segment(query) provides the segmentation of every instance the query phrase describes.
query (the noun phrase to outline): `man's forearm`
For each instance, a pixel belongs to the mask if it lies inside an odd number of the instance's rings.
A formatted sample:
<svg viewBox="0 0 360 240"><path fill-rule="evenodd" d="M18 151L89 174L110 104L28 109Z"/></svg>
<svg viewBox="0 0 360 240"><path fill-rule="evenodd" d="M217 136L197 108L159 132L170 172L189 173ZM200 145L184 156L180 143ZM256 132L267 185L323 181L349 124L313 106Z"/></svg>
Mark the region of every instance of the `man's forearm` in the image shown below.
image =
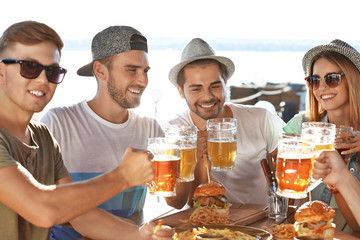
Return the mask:
<svg viewBox="0 0 360 240"><path fill-rule="evenodd" d="M95 208L80 216L71 221L70 222L73 227L80 233L85 236L91 239L140 239L139 231L139 227L134 223L130 220L121 218L113 215L101 209Z"/></svg>

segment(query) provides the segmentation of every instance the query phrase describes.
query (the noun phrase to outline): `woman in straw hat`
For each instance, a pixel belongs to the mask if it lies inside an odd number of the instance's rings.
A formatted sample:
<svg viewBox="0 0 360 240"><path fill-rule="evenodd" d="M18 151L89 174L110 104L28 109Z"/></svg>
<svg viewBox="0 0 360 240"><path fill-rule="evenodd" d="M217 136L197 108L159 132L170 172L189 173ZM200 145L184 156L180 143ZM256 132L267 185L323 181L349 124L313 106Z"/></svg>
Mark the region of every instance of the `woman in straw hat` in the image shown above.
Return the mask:
<svg viewBox="0 0 360 240"><path fill-rule="evenodd" d="M304 55L303 62L303 68L307 77L305 78L308 88L306 112L297 114L294 118L290 120L284 128L284 132L301 133L301 122L310 121L314 121L329 122L338 125L344 125L353 127L354 131L341 136L346 136L341 147L337 146L343 155L351 154L348 166L349 169L354 175L360 181L358 153L360 150L360 137L359 133L360 123L360 53L348 44L340 40L334 40L329 44L317 46L311 49ZM312 191L312 197L332 205L334 198L349 225L354 230L359 231L360 228L341 194L335 188L321 184Z"/></svg>

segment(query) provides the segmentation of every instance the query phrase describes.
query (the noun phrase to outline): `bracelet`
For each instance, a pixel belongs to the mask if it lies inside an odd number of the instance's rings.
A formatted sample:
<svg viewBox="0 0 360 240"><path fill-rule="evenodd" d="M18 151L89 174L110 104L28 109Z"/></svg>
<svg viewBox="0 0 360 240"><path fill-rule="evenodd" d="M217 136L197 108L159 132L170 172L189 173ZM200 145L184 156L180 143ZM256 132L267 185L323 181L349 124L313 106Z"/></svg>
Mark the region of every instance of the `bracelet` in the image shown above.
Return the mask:
<svg viewBox="0 0 360 240"><path fill-rule="evenodd" d="M338 194L339 192L337 189L330 185L328 185L328 187L331 193L334 194Z"/></svg>

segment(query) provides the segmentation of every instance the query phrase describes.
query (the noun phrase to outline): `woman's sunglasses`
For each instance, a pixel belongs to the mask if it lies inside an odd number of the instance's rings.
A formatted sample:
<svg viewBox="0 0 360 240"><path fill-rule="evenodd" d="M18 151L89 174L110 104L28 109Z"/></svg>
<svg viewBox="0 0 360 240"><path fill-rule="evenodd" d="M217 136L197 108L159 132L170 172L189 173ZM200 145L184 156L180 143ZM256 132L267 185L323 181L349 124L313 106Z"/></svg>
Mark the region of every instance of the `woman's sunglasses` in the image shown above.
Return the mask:
<svg viewBox="0 0 360 240"><path fill-rule="evenodd" d="M36 62L32 61L25 60L5 59L0 59L0 62L2 62L5 64L10 64L19 63L20 65L20 75L25 78L30 79L34 79L38 77L44 69L45 69L47 80L52 83L57 84L61 83L63 81L64 77L67 72L67 70L61 67L57 66L44 66Z"/></svg>
<svg viewBox="0 0 360 240"><path fill-rule="evenodd" d="M342 76L346 75L342 72L338 73L330 73L324 76L323 78L325 83L328 87L333 88L337 87L341 82L341 76ZM318 89L320 85L321 77L315 75L313 76L309 76L304 79L309 83L310 87L312 90L316 90Z"/></svg>

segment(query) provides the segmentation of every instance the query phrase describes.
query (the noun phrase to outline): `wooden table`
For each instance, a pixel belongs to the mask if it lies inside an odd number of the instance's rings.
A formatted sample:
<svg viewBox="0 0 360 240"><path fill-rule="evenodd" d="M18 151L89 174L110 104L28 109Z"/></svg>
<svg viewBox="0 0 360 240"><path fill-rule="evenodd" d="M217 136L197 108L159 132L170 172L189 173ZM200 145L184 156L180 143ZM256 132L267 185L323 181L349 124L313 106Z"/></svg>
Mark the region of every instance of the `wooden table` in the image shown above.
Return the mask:
<svg viewBox="0 0 360 240"><path fill-rule="evenodd" d="M260 228L264 226L271 228L273 224L289 223L294 224L294 214L296 210L296 206L293 205L289 206L288 213L288 217L279 221L274 220L267 217L266 205L258 204L235 205L231 209L231 213L233 216L233 224L238 225L243 225L253 227ZM174 225L181 224L177 222L177 221L189 215L189 211L191 211L190 207L185 207L179 211L168 206L165 206L156 213L143 212L137 213L130 217L133 221L139 225L141 225L146 222L151 221L157 222L160 219L164 220L165 224L174 227ZM356 232L348 233L336 229L335 234L335 240L351 240L360 239L360 232ZM239 212L244 218L241 219ZM85 240L88 238L83 238L80 240Z"/></svg>
<svg viewBox="0 0 360 240"><path fill-rule="evenodd" d="M234 218L234 223L230 223L232 224L239 225L243 225L253 227L260 228L264 226L271 228L273 224L289 223L294 224L294 215L296 211L296 205L289 206L288 213L288 217L279 221L274 220L267 217L267 214L261 214L261 212L267 212L265 205L257 204L245 204L244 206L232 208L230 212L232 214L238 214L241 210L242 214L244 213L250 213L250 210L257 214L252 215L253 217L250 216L250 214L244 215L247 219L240 219ZM176 219L180 219L184 217L183 211L188 211L187 209L182 211L178 211L172 214L171 211L164 215L160 217L153 219L156 223L160 218L164 220L165 224L169 223L172 225ZM335 233L335 238L333 239L340 240L347 240L360 239L360 232L355 232L349 233L343 232L336 228ZM251 221L252 218L255 221Z"/></svg>

